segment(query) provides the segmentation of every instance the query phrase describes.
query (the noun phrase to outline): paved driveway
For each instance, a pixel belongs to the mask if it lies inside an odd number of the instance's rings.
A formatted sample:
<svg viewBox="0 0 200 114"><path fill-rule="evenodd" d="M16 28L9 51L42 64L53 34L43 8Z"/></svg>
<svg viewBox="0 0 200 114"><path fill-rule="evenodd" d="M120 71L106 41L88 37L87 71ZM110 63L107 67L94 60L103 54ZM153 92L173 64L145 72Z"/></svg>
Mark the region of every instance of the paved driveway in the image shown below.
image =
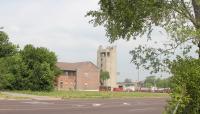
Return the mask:
<svg viewBox="0 0 200 114"><path fill-rule="evenodd" d="M0 114L162 114L163 109L164 111L164 105L165 107L167 98L137 98L133 99L108 99L88 100L68 100L48 101L28 100L0 100Z"/></svg>

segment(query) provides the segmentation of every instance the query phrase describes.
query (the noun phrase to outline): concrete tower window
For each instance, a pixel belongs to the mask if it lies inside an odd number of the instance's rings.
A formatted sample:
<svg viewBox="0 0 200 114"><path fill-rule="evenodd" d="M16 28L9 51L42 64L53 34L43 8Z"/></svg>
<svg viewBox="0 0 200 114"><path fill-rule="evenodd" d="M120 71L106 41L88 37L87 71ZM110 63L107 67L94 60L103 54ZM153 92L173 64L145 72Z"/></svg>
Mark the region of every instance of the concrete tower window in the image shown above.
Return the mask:
<svg viewBox="0 0 200 114"><path fill-rule="evenodd" d="M107 52L107 56L109 57L110 56L110 52Z"/></svg>
<svg viewBox="0 0 200 114"><path fill-rule="evenodd" d="M106 56L106 53L105 52L101 52L101 56L104 57Z"/></svg>

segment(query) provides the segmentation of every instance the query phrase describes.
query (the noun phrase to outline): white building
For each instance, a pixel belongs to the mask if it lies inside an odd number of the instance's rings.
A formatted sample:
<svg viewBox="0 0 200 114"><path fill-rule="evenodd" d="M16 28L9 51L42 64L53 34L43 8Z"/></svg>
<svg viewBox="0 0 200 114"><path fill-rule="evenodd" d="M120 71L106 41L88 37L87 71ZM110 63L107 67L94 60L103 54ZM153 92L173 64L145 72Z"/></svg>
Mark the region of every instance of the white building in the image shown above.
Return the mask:
<svg viewBox="0 0 200 114"><path fill-rule="evenodd" d="M103 48L102 46L99 46L99 48L97 52L97 65L99 69L100 67L100 70L104 71L108 71L110 75L110 77L106 82L106 86L110 86L112 88L118 87L117 86L116 82L117 78L117 57L116 46Z"/></svg>

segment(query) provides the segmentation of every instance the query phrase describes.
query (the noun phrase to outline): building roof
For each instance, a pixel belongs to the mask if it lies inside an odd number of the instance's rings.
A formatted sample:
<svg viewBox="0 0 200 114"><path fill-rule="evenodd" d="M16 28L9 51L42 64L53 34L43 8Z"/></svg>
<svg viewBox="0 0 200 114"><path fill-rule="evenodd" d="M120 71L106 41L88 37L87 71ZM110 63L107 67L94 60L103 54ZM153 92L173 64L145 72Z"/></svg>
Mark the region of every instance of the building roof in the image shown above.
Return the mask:
<svg viewBox="0 0 200 114"><path fill-rule="evenodd" d="M61 62L57 62L56 66L62 70L70 70L75 71L81 67L84 66L89 65L87 64L92 64L94 66L98 69L96 65L95 65L91 62L89 61L85 61L87 62L81 62L73 63Z"/></svg>

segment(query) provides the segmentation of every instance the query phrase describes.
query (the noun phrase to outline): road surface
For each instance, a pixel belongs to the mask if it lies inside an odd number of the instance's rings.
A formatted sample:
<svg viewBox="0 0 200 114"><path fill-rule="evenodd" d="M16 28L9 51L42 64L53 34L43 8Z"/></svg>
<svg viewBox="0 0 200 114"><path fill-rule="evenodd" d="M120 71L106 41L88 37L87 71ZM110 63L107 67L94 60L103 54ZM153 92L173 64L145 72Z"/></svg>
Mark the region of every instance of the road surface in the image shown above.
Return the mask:
<svg viewBox="0 0 200 114"><path fill-rule="evenodd" d="M57 100L47 101L41 100L43 101L37 100L0 100L0 114L162 114L163 111L166 104L167 99L165 98L136 98L134 99L112 99L84 100Z"/></svg>

